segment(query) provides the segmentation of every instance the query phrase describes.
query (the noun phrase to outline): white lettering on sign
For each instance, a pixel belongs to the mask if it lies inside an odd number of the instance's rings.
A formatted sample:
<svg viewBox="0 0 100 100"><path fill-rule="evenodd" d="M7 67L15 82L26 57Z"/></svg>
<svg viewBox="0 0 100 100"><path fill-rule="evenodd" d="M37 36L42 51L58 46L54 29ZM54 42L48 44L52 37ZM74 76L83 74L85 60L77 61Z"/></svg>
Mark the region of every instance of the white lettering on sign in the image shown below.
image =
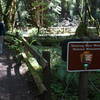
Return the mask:
<svg viewBox="0 0 100 100"><path fill-rule="evenodd" d="M86 49L84 48L73 48L73 51L84 51Z"/></svg>
<svg viewBox="0 0 100 100"><path fill-rule="evenodd" d="M84 45L77 45L71 44L71 47L84 47Z"/></svg>
<svg viewBox="0 0 100 100"><path fill-rule="evenodd" d="M95 44L92 46L96 47L100 47L100 45L99 44Z"/></svg>
<svg viewBox="0 0 100 100"><path fill-rule="evenodd" d="M73 45L75 44L71 44L72 50L74 51L78 51L91 50L95 50L93 51L97 50L100 50L100 45L98 44L88 44L82 45L84 44L80 45L75 45L77 44Z"/></svg>
<svg viewBox="0 0 100 100"><path fill-rule="evenodd" d="M87 44L86 43L85 47L93 47L93 45Z"/></svg>
<svg viewBox="0 0 100 100"><path fill-rule="evenodd" d="M100 50L100 48L86 48L86 50L95 50L93 51L97 50L95 51Z"/></svg>

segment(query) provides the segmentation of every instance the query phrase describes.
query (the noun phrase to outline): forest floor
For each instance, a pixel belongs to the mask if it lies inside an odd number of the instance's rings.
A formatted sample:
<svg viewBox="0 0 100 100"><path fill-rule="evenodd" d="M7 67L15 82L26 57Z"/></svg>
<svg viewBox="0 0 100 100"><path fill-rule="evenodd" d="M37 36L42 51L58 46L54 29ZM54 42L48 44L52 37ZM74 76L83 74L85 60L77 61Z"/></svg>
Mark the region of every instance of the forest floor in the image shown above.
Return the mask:
<svg viewBox="0 0 100 100"><path fill-rule="evenodd" d="M0 54L0 100L36 100L38 99L34 96L37 95L36 92L36 86L32 79L31 75L27 74L28 72L26 71L28 71L27 67L23 64L20 66L17 65L15 60L13 58L14 53L10 50L4 47L3 54Z"/></svg>

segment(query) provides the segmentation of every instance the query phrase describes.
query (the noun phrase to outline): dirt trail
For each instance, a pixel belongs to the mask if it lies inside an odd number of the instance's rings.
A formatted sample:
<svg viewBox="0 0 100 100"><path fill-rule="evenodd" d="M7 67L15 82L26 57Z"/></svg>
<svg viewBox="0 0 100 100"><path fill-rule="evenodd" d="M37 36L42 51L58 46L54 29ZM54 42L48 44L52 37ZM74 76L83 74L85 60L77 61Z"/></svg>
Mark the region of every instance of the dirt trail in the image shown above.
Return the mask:
<svg viewBox="0 0 100 100"><path fill-rule="evenodd" d="M0 100L36 100L38 99L34 96L36 95L35 91L36 93L35 88L36 90L35 85L33 85L34 83L31 78L27 73L27 67L23 66L25 65L23 63L20 67L20 64L17 64L15 60L13 58L14 53L13 53L8 49L6 47L3 51L3 54L0 54Z"/></svg>

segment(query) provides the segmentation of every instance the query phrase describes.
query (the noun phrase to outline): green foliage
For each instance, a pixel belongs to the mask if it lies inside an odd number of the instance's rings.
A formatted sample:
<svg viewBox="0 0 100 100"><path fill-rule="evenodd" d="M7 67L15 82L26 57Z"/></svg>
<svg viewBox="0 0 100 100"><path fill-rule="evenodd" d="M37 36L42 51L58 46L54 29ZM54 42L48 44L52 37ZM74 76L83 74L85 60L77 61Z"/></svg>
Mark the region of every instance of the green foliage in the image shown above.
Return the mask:
<svg viewBox="0 0 100 100"><path fill-rule="evenodd" d="M34 8L42 6L47 6L48 4L48 2L38 1L34 1L32 4L32 5Z"/></svg>
<svg viewBox="0 0 100 100"><path fill-rule="evenodd" d="M17 52L18 53L22 52L21 42L22 43L20 40L12 38L12 42L15 44L10 45L9 48ZM10 41L11 41L11 40L10 39Z"/></svg>
<svg viewBox="0 0 100 100"><path fill-rule="evenodd" d="M61 7L59 6L61 3L61 1L59 0L58 1L56 0L55 1L53 0L54 1L50 2L49 7L50 10L51 8L53 12L59 14L61 14Z"/></svg>
<svg viewBox="0 0 100 100"><path fill-rule="evenodd" d="M97 93L93 99L94 100L100 100L100 94L98 92L98 95Z"/></svg>
<svg viewBox="0 0 100 100"><path fill-rule="evenodd" d="M52 82L51 87L52 93L54 100L60 100L62 98L65 100L69 99L72 100L77 100L76 97L77 99L77 95L78 79L78 74L74 73L69 73L65 70L67 70L66 62L63 62L60 57L61 57L60 54L61 56L61 52L60 48L50 48L44 47L46 48L40 47L42 48L38 47L39 49L40 51L41 49L40 53L43 49L44 50L50 51L51 57L51 62L52 62L51 64L52 68L51 66L52 70ZM73 93L73 97L72 95Z"/></svg>
<svg viewBox="0 0 100 100"><path fill-rule="evenodd" d="M52 91L53 89L54 95L55 93L57 97L61 97L62 96L64 92L64 88L61 83L57 82L59 83L55 82L57 83L53 83L51 86Z"/></svg>

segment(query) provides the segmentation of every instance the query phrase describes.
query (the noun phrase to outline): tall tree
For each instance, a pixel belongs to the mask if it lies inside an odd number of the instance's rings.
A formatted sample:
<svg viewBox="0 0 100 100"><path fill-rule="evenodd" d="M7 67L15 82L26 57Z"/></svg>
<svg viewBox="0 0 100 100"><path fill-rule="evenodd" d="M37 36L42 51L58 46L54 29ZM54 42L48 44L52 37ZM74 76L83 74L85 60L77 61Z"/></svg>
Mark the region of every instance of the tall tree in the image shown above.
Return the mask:
<svg viewBox="0 0 100 100"><path fill-rule="evenodd" d="M2 2L0 0L0 17L2 14Z"/></svg>
<svg viewBox="0 0 100 100"><path fill-rule="evenodd" d="M14 24L15 13L16 11L16 6L17 0L8 0L4 3L6 3L5 6L6 4L5 9L3 15L4 22L7 30L11 28L13 28Z"/></svg>

